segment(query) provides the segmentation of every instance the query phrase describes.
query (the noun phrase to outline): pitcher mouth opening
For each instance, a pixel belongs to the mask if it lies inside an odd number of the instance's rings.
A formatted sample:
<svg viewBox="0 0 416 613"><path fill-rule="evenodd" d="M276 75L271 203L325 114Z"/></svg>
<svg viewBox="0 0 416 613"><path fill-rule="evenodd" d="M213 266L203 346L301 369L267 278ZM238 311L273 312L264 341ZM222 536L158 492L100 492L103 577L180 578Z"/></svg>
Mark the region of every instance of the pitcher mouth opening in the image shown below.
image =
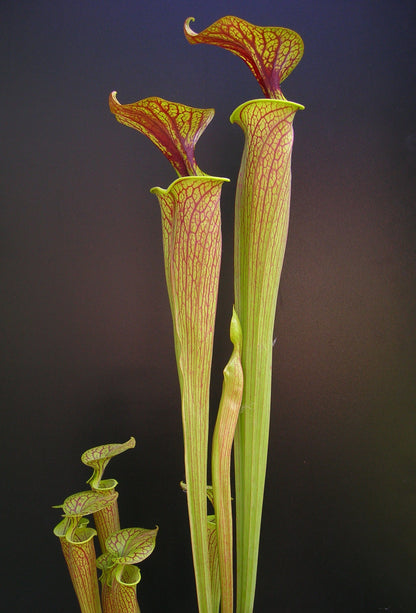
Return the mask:
<svg viewBox="0 0 416 613"><path fill-rule="evenodd" d="M203 174L205 175L191 175L179 177L172 182L167 188L163 188L156 186L151 188L149 192L156 195L161 194L166 194L175 186L181 182L190 182L188 181L197 182L203 182L209 180L220 183L230 182L230 178L213 176Z"/></svg>
<svg viewBox="0 0 416 613"><path fill-rule="evenodd" d="M249 105L256 104L260 106L273 104L281 108L287 107L291 108L296 111L299 110L304 110L305 106L299 103L298 103L284 99L266 98L256 98L247 101L239 105L233 112L230 117L230 122L233 123L236 121L236 118L243 108Z"/></svg>

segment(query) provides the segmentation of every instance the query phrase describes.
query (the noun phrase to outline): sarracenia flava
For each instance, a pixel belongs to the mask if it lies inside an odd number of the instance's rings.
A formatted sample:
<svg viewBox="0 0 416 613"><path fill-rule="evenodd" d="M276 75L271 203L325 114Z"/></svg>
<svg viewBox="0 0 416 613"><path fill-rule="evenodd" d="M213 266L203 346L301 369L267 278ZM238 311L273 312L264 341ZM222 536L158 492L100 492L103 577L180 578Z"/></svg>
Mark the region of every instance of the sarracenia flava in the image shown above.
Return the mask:
<svg viewBox="0 0 416 613"><path fill-rule="evenodd" d="M214 609L210 568L210 546L207 505L207 471L210 379L221 255L221 230L220 199L222 184L229 179L206 175L197 166L194 153L195 144L215 112L211 109L199 109L153 97L132 104L120 105L114 92L110 97L110 108L119 122L134 128L148 136L171 162L179 177L166 189L156 187L151 190L158 198L161 212L165 274L173 322L175 349L181 395L186 487L190 528L199 610L203 613L211 613Z"/></svg>
<svg viewBox="0 0 416 613"><path fill-rule="evenodd" d="M212 440L212 486L208 485L209 401L212 357L221 257L221 229L220 196L225 178L206 175L195 161L195 145L214 115L213 109L199 109L153 96L130 104L120 104L114 91L109 98L110 109L118 121L146 135L170 161L178 176L168 188L152 187L160 205L165 273L173 323L175 352L180 385L184 446L185 482L199 613L233 613L234 609L233 528L231 486L231 451L234 443L236 514L237 588L236 613L253 613L268 445L270 414L273 332L278 291L288 231L294 115L303 105L286 101L280 85L302 58L303 43L299 35L285 28L255 26L239 18L230 16L220 19L198 34L190 28L191 17L184 24L185 37L191 44L204 43L223 47L241 58L255 75L265 97L244 102L230 116L244 131L245 142L235 197L234 275L235 300L230 329L233 352L224 372L223 390ZM111 526L105 526L102 544L106 551L97 562L103 573L103 607L109 611L136 606L135 588L141 574L129 563L153 548L156 531L120 530L117 513L113 510ZM116 503L115 483L100 481L105 462L95 451L82 459L95 469L89 483L93 489L93 506L105 496L107 504ZM66 518L56 534L87 540L91 536L84 524ZM145 542L131 558L113 547L125 539L128 544ZM108 453L117 453L132 445L128 441L124 446L107 449ZM92 608L97 602L97 586L91 586ZM214 506L214 514L208 515L207 500Z"/></svg>
<svg viewBox="0 0 416 613"><path fill-rule="evenodd" d="M73 494L67 497L62 505L56 506L64 511L64 519L54 528L54 534L59 538L64 556L78 601L82 613L140 613L137 597L137 585L141 577L140 570L135 565L149 556L154 548L158 529L129 528L121 530L117 503L118 493L115 489L118 482L114 479L102 479L105 468L113 457L135 446L135 439L132 437L124 443L107 444L92 448L83 453L81 457L82 462L93 469L93 473L87 482L92 489ZM94 536L98 536L102 554L97 560L94 542ZM101 598L97 573L97 568L101 570ZM95 529L88 526L90 514L93 518Z"/></svg>
<svg viewBox="0 0 416 613"><path fill-rule="evenodd" d="M266 98L252 100L242 104L231 114L231 120L244 130L245 142L235 199L235 236L234 263L235 305L242 327L242 361L244 376L243 400L235 437L236 518L237 526L237 613L251 613L254 602L261 520L269 434L273 333L277 298L288 230L291 182L291 157L293 141L293 120L296 112L304 106L286 100L281 90L281 83L300 61L303 53L303 41L297 33L284 28L255 26L237 17L228 16L219 20L198 34L190 28L191 17L185 23L185 36L190 43L207 43L225 48L241 58L249 67L259 83Z"/></svg>

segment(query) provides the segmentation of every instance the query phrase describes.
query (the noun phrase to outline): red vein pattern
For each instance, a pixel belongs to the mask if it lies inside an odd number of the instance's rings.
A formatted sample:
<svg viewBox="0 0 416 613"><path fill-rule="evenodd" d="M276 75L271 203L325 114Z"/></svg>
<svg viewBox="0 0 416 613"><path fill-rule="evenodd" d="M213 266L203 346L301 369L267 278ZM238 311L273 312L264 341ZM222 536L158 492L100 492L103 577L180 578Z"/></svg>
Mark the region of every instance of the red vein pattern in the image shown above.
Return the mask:
<svg viewBox="0 0 416 613"><path fill-rule="evenodd" d="M97 567L103 570L102 580L102 599L104 613L134 613L139 612L136 595L136 585L140 580L140 572L138 568L132 565L140 562L149 556L154 550L158 527L151 530L140 528L127 528L111 534L106 541L106 553L100 556L97 561Z"/></svg>
<svg viewBox="0 0 416 613"><path fill-rule="evenodd" d="M59 534L59 529L60 523L55 530L55 534L59 537L62 549L68 568L72 583L80 605L81 613L101 613L101 608L96 565L96 557L93 539L96 533L95 529L84 527L78 528L72 535L70 540L66 534Z"/></svg>
<svg viewBox="0 0 416 613"><path fill-rule="evenodd" d="M196 574L198 598L208 598L204 606L199 599L200 610L212 611L209 599L210 585L206 520L207 514L207 460L210 374L221 255L221 231L220 198L222 184L226 179L211 177L187 177L176 180L166 191L156 187L152 190L158 197L161 209L166 279L173 320L176 356L181 390L187 496L191 536Z"/></svg>
<svg viewBox="0 0 416 613"><path fill-rule="evenodd" d="M158 527L152 530L140 528L127 528L112 534L107 538L106 545L106 549L109 554L113 556L114 562L122 565L139 563L150 555L154 550Z"/></svg>
<svg viewBox="0 0 416 613"><path fill-rule="evenodd" d="M136 443L134 437L132 437L124 443L106 444L92 448L84 452L81 457L81 461L86 465L91 467L94 471L93 474L87 482L91 485L92 489L96 489L100 487L100 480L101 480L105 469L111 458L122 453L123 452L128 449L134 448Z"/></svg>
<svg viewBox="0 0 416 613"><path fill-rule="evenodd" d="M131 104L120 105L116 97L116 92L112 92L109 99L110 109L120 123L133 128L144 134L159 148L175 169L179 176L196 175L204 175L196 164L194 149L200 136L214 116L214 109L200 109L168 101L158 97L150 97Z"/></svg>
<svg viewBox="0 0 416 613"><path fill-rule="evenodd" d="M108 537L113 533L120 530L120 523L118 505L118 492L114 492L116 496L110 495L109 504L95 513L93 515L95 526L97 530L101 550L104 554L105 550L105 544ZM113 492L108 492L112 494Z"/></svg>
<svg viewBox="0 0 416 613"><path fill-rule="evenodd" d="M210 613L212 609L208 554L206 495L209 395L209 387L221 251L221 227L219 203L222 183L228 179L209 177L198 168L194 154L195 144L214 115L213 109L198 109L157 98L148 98L132 104L119 105L114 91L110 97L110 108L119 122L134 128L148 136L172 163L180 178L166 190L155 188L151 190L158 197L161 209L166 279L173 320L175 348L181 391L186 482L188 489L187 500L199 606L201 612Z"/></svg>
<svg viewBox="0 0 416 613"><path fill-rule="evenodd" d="M257 26L237 17L227 16L220 19L199 33L195 33L188 24L195 19L191 17L186 20L184 27L185 36L191 44L204 43L219 46L230 51L242 59L250 69L260 85L265 96L269 98L284 99L280 86L282 82L292 71L302 58L304 46L301 37L294 31L280 27L265 27Z"/></svg>
<svg viewBox="0 0 416 613"><path fill-rule="evenodd" d="M101 463L105 460L109 460L113 457L123 452L127 449L134 448L136 442L133 436L129 440L124 443L105 444L90 449L84 452L81 457L81 461L86 465L94 467L97 463Z"/></svg>
<svg viewBox="0 0 416 613"><path fill-rule="evenodd" d="M105 507L110 505L118 497L118 493L114 491L109 493L103 493L93 490L88 490L74 494L66 498L62 506L65 515L70 516L84 516L95 513Z"/></svg>
<svg viewBox="0 0 416 613"><path fill-rule="evenodd" d="M235 441L237 530L238 542L243 544L236 556L241 580L237 601L237 611L252 611L256 576L251 571L256 568L259 539L268 443L271 386L272 342L277 296L286 243L289 218L291 179L291 156L293 141L293 121L296 111L304 107L287 101L261 99L248 102L236 108L230 120L240 125L245 134L245 144L236 192L235 245L235 301L243 332L242 362L245 378L242 404ZM249 562L246 556L249 550L253 559Z"/></svg>
<svg viewBox="0 0 416 613"><path fill-rule="evenodd" d="M114 577L110 586L104 582L102 586L102 595L103 613L140 613L139 606L137 600L137 584L140 580L140 572L137 567L128 565L122 568L122 572L119 577Z"/></svg>

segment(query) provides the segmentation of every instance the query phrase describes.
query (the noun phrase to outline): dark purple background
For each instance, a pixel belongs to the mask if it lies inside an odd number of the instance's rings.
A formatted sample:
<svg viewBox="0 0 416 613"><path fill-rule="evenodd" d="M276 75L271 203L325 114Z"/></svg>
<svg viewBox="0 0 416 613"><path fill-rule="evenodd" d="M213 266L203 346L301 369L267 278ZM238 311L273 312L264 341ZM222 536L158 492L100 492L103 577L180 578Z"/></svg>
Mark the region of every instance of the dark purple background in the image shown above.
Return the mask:
<svg viewBox="0 0 416 613"><path fill-rule="evenodd" d="M77 607L56 539L51 533L60 513L50 507L84 486L89 474L78 458L90 446L137 437L137 448L114 460L106 474L119 480L122 525L161 526L154 555L141 565L140 601L143 613L194 613L196 609L184 497L177 484L183 477L180 411L169 307L164 280L159 212L156 198L148 192L153 185L167 186L176 176L166 160L146 138L116 123L108 110L107 96L115 88L122 104L155 95L201 107L216 107L216 116L197 146L197 161L204 171L232 178L223 191L224 256L212 383L213 410L217 406L223 367L229 355L228 322L232 305L232 242L233 194L243 141L241 130L227 121L235 106L262 93L244 63L225 51L207 46L190 47L182 35L182 23L193 14L197 32L225 14L236 14L258 25L282 25L299 31L305 42L305 57L284 85L286 97L307 106L296 118L292 210L288 247L279 299L270 454L256 610L263 613L414 613L416 606L415 226L416 218L416 12L413 0L374 2L315 1L187 2L20 0L0 4L1 121L1 285L2 591L9 611L75 612Z"/></svg>

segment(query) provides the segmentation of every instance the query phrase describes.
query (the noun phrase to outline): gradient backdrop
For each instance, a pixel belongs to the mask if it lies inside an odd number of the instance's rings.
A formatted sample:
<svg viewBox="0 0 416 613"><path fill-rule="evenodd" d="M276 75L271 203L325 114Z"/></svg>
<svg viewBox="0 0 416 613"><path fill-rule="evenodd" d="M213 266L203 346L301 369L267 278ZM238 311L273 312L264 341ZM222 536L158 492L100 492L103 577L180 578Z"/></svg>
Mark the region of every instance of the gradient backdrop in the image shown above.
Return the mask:
<svg viewBox="0 0 416 613"><path fill-rule="evenodd" d="M246 65L229 53L209 46L190 46L182 35L183 20L193 14L197 32L225 14L236 14L258 25L282 25L299 31L305 42L305 57L284 85L285 96L306 106L296 117L291 227L278 307L271 439L256 613L414 613L416 607L415 233L416 227L416 10L413 0L378 1L306 0L211 1L3 0L0 5L1 124L1 325L2 607L9 612L75 613L77 605L53 530L60 513L50 507L84 486L90 471L79 462L79 455L90 446L137 437L137 448L114 460L106 476L118 478L122 525L161 526L154 555L141 565L140 601L143 613L192 613L196 611L185 500L178 485L183 476L180 412L169 307L164 279L159 211L151 186L166 186L176 177L169 164L146 138L118 124L108 110L107 95L115 88L122 104L155 95L201 107L216 107L216 116L197 147L198 164L207 172L232 178L223 191L224 257L212 384L213 409L217 406L223 367L229 355L228 325L232 304L233 193L244 139L239 128L228 123L228 116L239 103L262 94Z"/></svg>

